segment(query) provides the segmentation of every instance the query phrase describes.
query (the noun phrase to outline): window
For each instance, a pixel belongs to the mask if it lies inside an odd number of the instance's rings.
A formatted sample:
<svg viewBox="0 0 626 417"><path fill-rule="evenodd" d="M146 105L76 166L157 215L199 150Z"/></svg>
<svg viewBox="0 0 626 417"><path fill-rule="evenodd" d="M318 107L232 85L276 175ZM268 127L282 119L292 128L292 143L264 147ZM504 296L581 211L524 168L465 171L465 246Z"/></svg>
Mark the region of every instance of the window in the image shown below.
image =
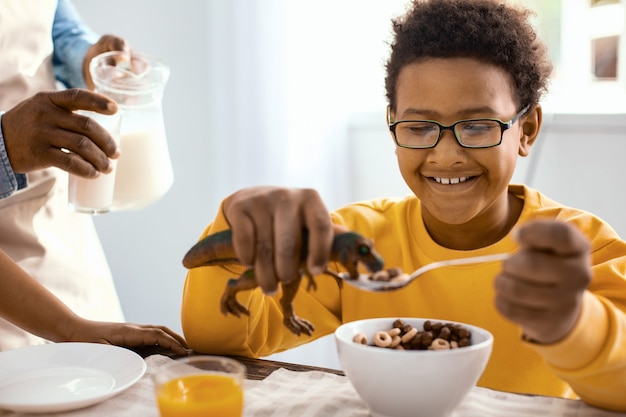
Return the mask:
<svg viewBox="0 0 626 417"><path fill-rule="evenodd" d="M591 0L591 5L589 13L592 20L591 45L592 76L598 81L607 80L618 80L619 35L623 36L624 18L624 12L620 0Z"/></svg>
<svg viewBox="0 0 626 417"><path fill-rule="evenodd" d="M535 10L537 14L535 23L540 36L548 45L555 68L550 93L543 104L547 111L566 113L626 113L626 48L625 33L626 12L623 0L562 0L558 1L532 0L515 0Z"/></svg>

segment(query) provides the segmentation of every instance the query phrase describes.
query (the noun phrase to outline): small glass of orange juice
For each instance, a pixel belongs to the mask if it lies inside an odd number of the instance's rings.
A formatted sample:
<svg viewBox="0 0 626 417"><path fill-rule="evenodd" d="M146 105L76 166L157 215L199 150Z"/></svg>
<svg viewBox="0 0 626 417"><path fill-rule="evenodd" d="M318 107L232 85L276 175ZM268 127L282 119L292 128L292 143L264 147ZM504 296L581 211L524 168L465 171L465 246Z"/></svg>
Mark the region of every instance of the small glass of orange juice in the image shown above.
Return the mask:
<svg viewBox="0 0 626 417"><path fill-rule="evenodd" d="M245 371L245 366L236 360L224 357L204 355L198 355L175 360L155 370L153 380L155 387L157 402L161 417L207 417L211 416L228 417L241 417L243 412Z"/></svg>

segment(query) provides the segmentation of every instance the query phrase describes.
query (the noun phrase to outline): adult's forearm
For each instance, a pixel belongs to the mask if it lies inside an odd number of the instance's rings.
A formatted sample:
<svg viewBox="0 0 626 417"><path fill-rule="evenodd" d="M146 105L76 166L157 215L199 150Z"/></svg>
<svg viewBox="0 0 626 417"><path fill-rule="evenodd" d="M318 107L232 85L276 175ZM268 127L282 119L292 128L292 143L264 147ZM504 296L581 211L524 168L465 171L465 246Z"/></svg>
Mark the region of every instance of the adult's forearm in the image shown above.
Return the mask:
<svg viewBox="0 0 626 417"><path fill-rule="evenodd" d="M0 316L27 331L45 339L53 341L64 341L72 328L71 323L79 319L65 304L29 275L18 265L9 258L4 252L0 251Z"/></svg>

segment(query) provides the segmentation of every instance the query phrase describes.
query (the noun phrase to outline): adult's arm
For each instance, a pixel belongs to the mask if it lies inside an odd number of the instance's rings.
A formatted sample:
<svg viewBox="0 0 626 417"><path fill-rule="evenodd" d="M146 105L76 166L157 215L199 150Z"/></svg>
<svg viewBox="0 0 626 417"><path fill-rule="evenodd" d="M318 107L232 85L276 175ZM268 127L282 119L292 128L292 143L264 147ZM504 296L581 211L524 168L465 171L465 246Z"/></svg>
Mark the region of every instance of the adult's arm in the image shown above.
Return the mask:
<svg viewBox="0 0 626 417"><path fill-rule="evenodd" d="M67 87L76 87L85 88L86 84L83 69L83 61L88 49L99 40L99 35L94 32L87 26L70 0L59 0L52 28L52 35L54 48L53 57L53 62L55 78Z"/></svg>
<svg viewBox="0 0 626 417"><path fill-rule="evenodd" d="M18 266L4 252L0 251L0 316L29 332L54 342L71 341L91 342L132 347L157 345L170 350L179 355L187 355L186 344L182 337L165 326L143 325L128 323L100 322L85 319L77 315L60 300Z"/></svg>

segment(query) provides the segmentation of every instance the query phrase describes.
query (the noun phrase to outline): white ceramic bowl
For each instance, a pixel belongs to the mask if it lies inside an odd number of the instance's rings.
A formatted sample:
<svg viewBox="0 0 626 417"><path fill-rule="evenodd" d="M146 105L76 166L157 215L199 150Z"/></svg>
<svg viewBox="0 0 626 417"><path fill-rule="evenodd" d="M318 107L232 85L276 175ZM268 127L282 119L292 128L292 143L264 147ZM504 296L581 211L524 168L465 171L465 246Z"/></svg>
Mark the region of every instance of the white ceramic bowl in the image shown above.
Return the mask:
<svg viewBox="0 0 626 417"><path fill-rule="evenodd" d="M449 416L474 386L484 371L492 350L493 338L491 333L481 328L467 324L443 320L422 318L399 318L422 331L424 321L460 324L471 331L471 346L446 350L398 350L360 344L353 341L354 336L363 332L371 343L376 332L390 330L396 317L359 320L341 325L335 332L335 337L339 359L344 371L360 397L366 403L373 417L440 417Z"/></svg>

